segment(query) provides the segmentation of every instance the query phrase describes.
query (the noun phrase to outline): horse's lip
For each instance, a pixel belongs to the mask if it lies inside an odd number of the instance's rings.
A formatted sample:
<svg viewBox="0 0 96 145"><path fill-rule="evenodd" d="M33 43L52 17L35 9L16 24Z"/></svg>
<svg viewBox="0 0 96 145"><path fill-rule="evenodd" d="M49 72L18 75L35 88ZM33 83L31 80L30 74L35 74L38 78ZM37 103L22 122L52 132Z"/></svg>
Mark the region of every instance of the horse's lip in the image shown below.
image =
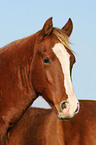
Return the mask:
<svg viewBox="0 0 96 145"><path fill-rule="evenodd" d="M61 113L58 113L57 116L58 119L61 120L69 120L73 118L76 114L75 114L71 117L67 116L67 115L62 117L62 115L60 116Z"/></svg>
<svg viewBox="0 0 96 145"><path fill-rule="evenodd" d="M60 114L58 111L55 105L54 109L57 115L57 118L60 120L69 120L75 116L75 114L71 117L69 117L65 112L63 115L62 111ZM66 114L66 115L65 116L65 114Z"/></svg>
<svg viewBox="0 0 96 145"><path fill-rule="evenodd" d="M62 117L60 118L60 117L58 117L58 114L57 117L59 120L70 120L71 118L68 117L62 118ZM72 118L73 118L73 117Z"/></svg>

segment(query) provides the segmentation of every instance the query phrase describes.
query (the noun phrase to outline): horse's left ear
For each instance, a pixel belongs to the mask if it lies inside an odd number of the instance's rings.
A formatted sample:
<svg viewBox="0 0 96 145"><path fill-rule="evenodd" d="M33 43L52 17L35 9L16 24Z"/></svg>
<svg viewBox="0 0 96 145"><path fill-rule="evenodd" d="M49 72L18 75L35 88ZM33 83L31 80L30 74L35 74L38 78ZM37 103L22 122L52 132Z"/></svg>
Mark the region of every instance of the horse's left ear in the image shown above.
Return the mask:
<svg viewBox="0 0 96 145"><path fill-rule="evenodd" d="M45 35L50 35L51 31L52 33L53 26L52 17L50 17L45 23L41 31L40 35L44 38Z"/></svg>
<svg viewBox="0 0 96 145"><path fill-rule="evenodd" d="M62 29L64 30L66 35L69 37L71 35L73 28L73 24L71 18L69 18L69 19L65 25Z"/></svg>

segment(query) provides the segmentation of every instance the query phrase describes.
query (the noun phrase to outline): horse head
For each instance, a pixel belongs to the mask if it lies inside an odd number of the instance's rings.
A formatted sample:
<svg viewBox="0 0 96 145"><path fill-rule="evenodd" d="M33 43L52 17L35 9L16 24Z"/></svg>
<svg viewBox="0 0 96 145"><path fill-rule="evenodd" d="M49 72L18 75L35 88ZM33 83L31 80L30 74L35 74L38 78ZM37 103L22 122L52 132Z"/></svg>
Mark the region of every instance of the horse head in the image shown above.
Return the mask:
<svg viewBox="0 0 96 145"><path fill-rule="evenodd" d="M62 29L57 28L53 27L52 18L49 18L45 23L42 29L37 34L34 49L31 71L31 79L33 87L37 95L42 95L57 113L57 117L60 119L72 118L79 110L79 102L76 97L73 88L72 84L71 73L73 65L75 62L75 57L73 52L68 44L68 39L71 34L73 28L73 24L70 18L68 21Z"/></svg>

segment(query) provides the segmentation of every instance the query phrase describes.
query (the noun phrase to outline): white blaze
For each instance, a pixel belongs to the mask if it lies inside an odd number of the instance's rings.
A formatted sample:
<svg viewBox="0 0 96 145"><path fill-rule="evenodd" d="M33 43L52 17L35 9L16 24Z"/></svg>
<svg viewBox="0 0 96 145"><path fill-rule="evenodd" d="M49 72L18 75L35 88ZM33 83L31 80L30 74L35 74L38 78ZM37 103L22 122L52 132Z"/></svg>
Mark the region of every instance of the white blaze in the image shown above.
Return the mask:
<svg viewBox="0 0 96 145"><path fill-rule="evenodd" d="M63 74L64 74L64 86L66 90L66 94L68 95L69 109L69 116L73 116L74 113L77 108L77 105L78 101L76 97L74 92L72 83L70 75L70 56L63 44L59 43L58 43L52 48L53 50L53 51L57 57L61 65Z"/></svg>

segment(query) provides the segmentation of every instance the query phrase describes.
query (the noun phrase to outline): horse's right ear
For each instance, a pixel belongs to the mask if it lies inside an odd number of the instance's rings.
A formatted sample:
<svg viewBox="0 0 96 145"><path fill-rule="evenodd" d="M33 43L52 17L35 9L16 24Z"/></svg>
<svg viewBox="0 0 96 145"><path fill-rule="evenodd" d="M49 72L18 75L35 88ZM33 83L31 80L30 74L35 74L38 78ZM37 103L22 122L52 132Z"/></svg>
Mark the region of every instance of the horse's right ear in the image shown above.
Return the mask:
<svg viewBox="0 0 96 145"><path fill-rule="evenodd" d="M45 37L43 36L50 35L51 31L52 33L53 26L52 17L50 17L45 23L41 31L39 36L43 38Z"/></svg>

